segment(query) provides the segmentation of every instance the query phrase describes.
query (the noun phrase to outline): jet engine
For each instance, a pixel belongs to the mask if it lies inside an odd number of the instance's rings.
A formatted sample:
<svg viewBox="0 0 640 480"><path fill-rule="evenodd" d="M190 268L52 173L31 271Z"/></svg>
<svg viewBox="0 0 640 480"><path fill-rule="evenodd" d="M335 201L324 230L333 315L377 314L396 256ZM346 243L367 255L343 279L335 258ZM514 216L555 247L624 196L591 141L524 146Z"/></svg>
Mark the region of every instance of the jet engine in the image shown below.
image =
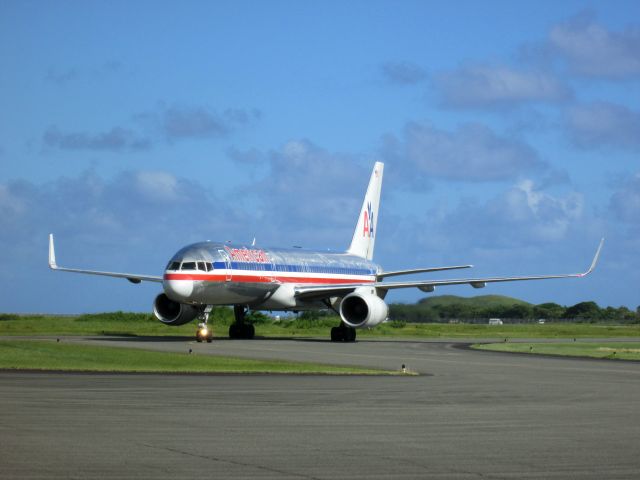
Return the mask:
<svg viewBox="0 0 640 480"><path fill-rule="evenodd" d="M369 327L373 327L381 323L387 319L388 315L388 306L383 300L374 294L354 292L344 297L340 305L340 315L344 323L349 326L354 328Z"/></svg>
<svg viewBox="0 0 640 480"><path fill-rule="evenodd" d="M198 309L190 305L180 303L172 300L165 294L162 293L155 298L153 306L153 311L156 318L166 325L177 326L185 324L193 320L198 315L199 311Z"/></svg>

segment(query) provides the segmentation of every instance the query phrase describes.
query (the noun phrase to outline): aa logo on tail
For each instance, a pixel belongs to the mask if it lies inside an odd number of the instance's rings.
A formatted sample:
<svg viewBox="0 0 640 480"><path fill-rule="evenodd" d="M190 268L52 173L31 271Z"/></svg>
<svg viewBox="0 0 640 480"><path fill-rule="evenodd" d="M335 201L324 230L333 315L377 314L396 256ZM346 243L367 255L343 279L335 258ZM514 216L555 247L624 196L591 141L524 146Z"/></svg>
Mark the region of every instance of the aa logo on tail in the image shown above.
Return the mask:
<svg viewBox="0 0 640 480"><path fill-rule="evenodd" d="M374 213L372 210L371 204L369 201L367 205L367 210L363 211L364 219L363 237L370 237L370 238L374 237Z"/></svg>

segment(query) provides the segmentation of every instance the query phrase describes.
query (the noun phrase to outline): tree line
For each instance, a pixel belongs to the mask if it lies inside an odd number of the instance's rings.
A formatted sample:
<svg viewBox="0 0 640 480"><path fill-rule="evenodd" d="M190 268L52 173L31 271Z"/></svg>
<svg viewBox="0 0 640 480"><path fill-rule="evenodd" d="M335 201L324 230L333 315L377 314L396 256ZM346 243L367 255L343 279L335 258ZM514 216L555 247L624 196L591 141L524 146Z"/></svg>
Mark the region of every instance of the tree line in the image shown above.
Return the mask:
<svg viewBox="0 0 640 480"><path fill-rule="evenodd" d="M553 302L536 305L517 303L506 305L481 306L458 303L430 305L419 304L390 304L390 312L389 316L391 320L413 323L426 323L449 322L453 320L468 321L485 321L491 318L495 318L524 321L535 321L539 320L589 322L640 323L640 306L634 311L624 306L618 307L601 307L592 301L578 303L568 307Z"/></svg>

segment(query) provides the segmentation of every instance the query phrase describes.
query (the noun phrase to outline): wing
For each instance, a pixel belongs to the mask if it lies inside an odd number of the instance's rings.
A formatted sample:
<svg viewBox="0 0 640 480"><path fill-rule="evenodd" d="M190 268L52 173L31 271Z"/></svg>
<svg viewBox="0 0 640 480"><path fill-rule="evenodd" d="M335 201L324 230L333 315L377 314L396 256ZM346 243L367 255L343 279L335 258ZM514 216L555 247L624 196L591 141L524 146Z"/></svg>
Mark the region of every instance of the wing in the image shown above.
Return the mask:
<svg viewBox="0 0 640 480"><path fill-rule="evenodd" d="M472 268L474 265L462 265L460 266L454 266L436 267L416 269L393 271L383 272L376 275L378 281L384 278L394 276L415 274L418 273L422 273L439 271Z"/></svg>
<svg viewBox="0 0 640 480"><path fill-rule="evenodd" d="M56 263L53 233L49 237L49 267L53 270L72 272L113 277L121 278L125 278L131 282L136 284L142 281L158 282L162 282L163 278L159 276L142 275L136 274L123 273L109 272L89 270L70 268L59 267Z"/></svg>
<svg viewBox="0 0 640 480"><path fill-rule="evenodd" d="M295 295L300 298L325 298L333 296L342 296L351 292L360 287L374 287L381 290L387 290L403 288L418 288L423 291L429 292L434 290L438 286L468 284L475 288L484 288L488 282L490 283L567 278L581 278L590 274L594 269L597 264L604 241L604 237L600 242L592 262L588 270L582 273L505 277L472 278L458 279L434 280L398 282L374 282L370 283L337 285L300 286L295 288Z"/></svg>

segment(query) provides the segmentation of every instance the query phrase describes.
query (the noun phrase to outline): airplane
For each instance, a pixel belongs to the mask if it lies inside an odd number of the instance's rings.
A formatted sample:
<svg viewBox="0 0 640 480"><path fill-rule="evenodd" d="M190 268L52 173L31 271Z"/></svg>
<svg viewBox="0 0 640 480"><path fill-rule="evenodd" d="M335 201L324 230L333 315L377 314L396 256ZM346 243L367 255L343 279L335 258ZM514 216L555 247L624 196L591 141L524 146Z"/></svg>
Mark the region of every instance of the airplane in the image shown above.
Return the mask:
<svg viewBox="0 0 640 480"><path fill-rule="evenodd" d="M233 306L235 322L229 327L229 337L233 339L252 339L255 334L254 326L244 320L248 310L279 311L299 311L319 309L332 309L340 315L340 325L331 329L331 342L355 342L357 329L374 327L387 320L389 311L384 299L390 290L405 288L417 288L424 292L432 292L439 286L467 284L474 288L483 288L489 283L566 278L581 278L590 274L596 266L604 241L601 240L591 264L586 272L571 274L405 281L384 281L391 277L422 273L471 268L472 264L388 271L372 261L377 230L377 214L379 210L384 164L376 161L371 175L349 248L344 252L316 251L297 248L263 248L252 245L205 241L185 246L171 257L162 276L143 275L59 267L56 262L53 233L49 235L49 267L53 270L123 278L138 285L141 281L162 283L163 291L154 300L153 313L160 322L170 326L181 325L199 319L195 340L211 342L213 333L208 327L209 315L214 306Z"/></svg>

